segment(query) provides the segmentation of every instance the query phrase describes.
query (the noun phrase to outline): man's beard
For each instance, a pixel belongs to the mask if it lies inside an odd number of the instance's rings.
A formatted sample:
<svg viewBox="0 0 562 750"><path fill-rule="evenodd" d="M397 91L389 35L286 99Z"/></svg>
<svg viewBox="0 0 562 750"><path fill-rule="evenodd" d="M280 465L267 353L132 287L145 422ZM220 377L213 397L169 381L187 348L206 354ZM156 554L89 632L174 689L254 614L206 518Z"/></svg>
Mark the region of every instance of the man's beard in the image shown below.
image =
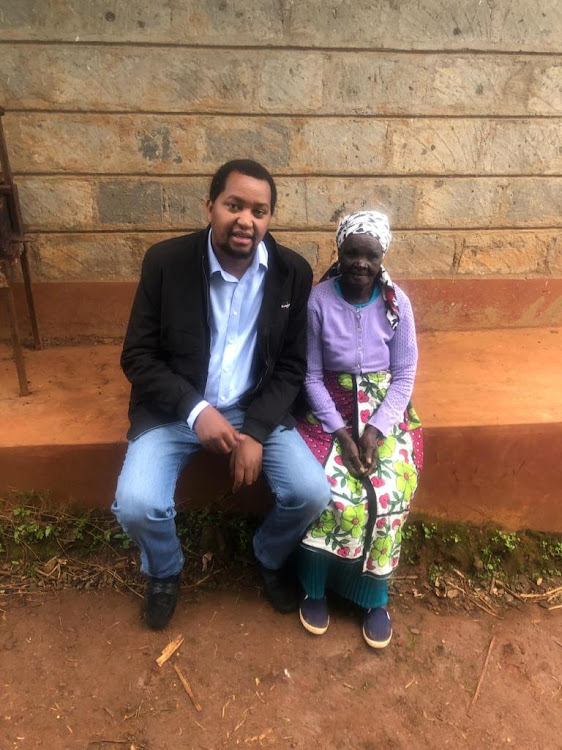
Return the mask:
<svg viewBox="0 0 562 750"><path fill-rule="evenodd" d="M257 249L257 244L254 240L250 249L248 250L239 250L231 247L228 242L222 243L218 246L220 251L225 255L233 259L252 259Z"/></svg>

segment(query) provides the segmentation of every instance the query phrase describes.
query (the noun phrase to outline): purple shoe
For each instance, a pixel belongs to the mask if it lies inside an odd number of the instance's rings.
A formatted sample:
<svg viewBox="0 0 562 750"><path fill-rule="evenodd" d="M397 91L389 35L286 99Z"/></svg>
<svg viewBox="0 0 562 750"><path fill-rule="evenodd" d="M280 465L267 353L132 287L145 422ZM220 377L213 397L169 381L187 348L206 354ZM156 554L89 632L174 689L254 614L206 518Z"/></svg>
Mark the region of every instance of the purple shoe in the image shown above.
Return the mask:
<svg viewBox="0 0 562 750"><path fill-rule="evenodd" d="M306 594L302 599L300 604L299 611L300 620L305 629L309 632L316 635L322 635L327 631L330 621L327 604L326 597L315 599L311 598Z"/></svg>
<svg viewBox="0 0 562 750"><path fill-rule="evenodd" d="M373 648L378 649L385 648L389 643L392 637L392 628L390 615L386 608L382 607L368 609L364 617L363 626L363 635L368 645Z"/></svg>

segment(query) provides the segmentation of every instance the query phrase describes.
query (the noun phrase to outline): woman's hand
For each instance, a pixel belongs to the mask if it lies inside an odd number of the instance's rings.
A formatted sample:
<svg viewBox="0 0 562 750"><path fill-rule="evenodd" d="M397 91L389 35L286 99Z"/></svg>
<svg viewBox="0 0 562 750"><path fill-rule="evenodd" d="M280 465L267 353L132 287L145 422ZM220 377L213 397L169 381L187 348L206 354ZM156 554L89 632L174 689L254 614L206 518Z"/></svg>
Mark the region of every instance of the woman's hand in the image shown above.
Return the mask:
<svg viewBox="0 0 562 750"><path fill-rule="evenodd" d="M367 423L359 443L359 454L366 471L365 473L369 473L372 469L376 460L378 451L377 440L380 438L381 434L378 429Z"/></svg>
<svg viewBox="0 0 562 750"><path fill-rule="evenodd" d="M344 465L352 475L357 478L363 477L368 472L361 459L359 449L345 428L341 428L334 433L338 440L342 451L341 456Z"/></svg>

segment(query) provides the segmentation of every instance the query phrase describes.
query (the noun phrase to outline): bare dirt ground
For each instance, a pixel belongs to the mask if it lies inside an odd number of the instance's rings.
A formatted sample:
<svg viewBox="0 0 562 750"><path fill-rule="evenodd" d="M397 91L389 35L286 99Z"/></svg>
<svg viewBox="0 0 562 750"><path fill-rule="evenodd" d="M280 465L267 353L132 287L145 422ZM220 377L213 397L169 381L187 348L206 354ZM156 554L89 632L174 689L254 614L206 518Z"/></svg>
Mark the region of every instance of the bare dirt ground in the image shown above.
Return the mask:
<svg viewBox="0 0 562 750"><path fill-rule="evenodd" d="M174 750L178 748L263 748L389 750L452 748L524 748L528 750L557 750L562 747L562 610L549 611L534 604L515 603L500 610L501 620L480 610L463 611L430 594L396 596L392 602L395 636L385 652L372 652L361 639L359 614L335 601L330 628L321 639L306 634L295 615L279 616L270 609L252 580L239 586L225 581L219 588L183 588L176 615L168 628L159 634L147 630L138 617L140 598L133 591L47 591L3 598L0 604L0 749ZM161 668L154 663L164 647L180 633L186 638L183 645ZM182 670L203 710L197 712L173 668L175 663ZM470 717L466 714L482 674L481 688ZM493 641L487 668L483 670L492 637Z"/></svg>

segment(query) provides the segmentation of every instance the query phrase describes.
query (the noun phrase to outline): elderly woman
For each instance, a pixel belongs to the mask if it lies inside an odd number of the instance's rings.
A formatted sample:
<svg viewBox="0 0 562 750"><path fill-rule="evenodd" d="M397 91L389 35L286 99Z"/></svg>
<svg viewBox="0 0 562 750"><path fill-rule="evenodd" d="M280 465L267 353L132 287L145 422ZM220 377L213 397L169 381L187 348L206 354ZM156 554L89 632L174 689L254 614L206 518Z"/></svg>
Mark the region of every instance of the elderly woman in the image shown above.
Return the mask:
<svg viewBox="0 0 562 750"><path fill-rule="evenodd" d="M319 635L328 630L329 616L325 593L328 588L364 608L363 636L372 648L385 648L393 634L388 607L388 577L398 564L402 531L417 484L423 456L421 425L410 403L417 363L417 347L413 314L409 298L392 281L381 263L392 239L387 217L377 211L361 211L342 218L337 230L338 262L313 290L309 302L308 365L305 387L311 411L299 423L298 430L323 466L332 488L331 503L304 536L298 555L298 570L304 594L300 607L300 621L309 632Z"/></svg>

